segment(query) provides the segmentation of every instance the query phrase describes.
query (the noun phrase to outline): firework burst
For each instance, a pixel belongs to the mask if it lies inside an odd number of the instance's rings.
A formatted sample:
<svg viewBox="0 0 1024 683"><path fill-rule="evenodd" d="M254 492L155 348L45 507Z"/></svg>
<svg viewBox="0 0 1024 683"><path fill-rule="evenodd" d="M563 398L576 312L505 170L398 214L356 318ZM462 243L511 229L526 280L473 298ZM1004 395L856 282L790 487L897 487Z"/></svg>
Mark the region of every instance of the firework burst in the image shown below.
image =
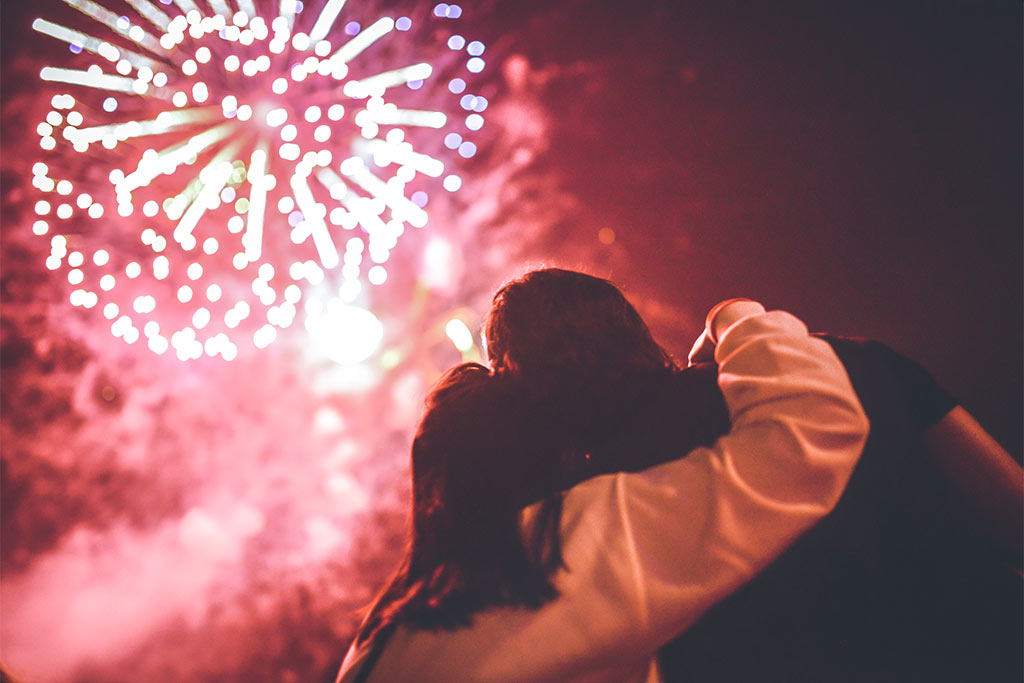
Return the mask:
<svg viewBox="0 0 1024 683"><path fill-rule="evenodd" d="M426 225L429 192L458 190L463 181L447 166L477 153L474 135L482 126L487 99L467 92L467 82L484 70L483 43L467 40L455 30L461 7L442 3L421 18L379 16L364 22L343 17L344 0L329 0L316 10L296 0L282 0L271 8L253 0L209 0L204 6L190 0L127 0L134 14L122 16L91 0L63 0L92 20L87 31L38 18L34 30L68 44L72 66L46 66L39 74L44 83L62 84L37 128L41 158L33 165L33 185L40 192L32 231L51 242L47 267L66 275L73 305L96 310L109 321L111 333L132 345L142 339L155 354L172 350L182 360L218 355L230 361L247 346L265 347L302 315L307 328L337 334L352 361L369 355L383 332L367 308L369 287L385 283L389 257L405 230ZM437 48L431 59L410 59L420 45Z"/></svg>

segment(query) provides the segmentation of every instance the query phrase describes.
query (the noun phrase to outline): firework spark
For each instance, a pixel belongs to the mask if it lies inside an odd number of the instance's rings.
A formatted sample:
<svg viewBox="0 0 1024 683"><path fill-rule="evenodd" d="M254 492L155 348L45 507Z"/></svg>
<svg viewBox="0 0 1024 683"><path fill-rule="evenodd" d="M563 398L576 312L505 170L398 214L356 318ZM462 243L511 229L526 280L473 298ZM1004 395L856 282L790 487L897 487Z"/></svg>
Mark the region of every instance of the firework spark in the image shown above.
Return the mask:
<svg viewBox="0 0 1024 683"><path fill-rule="evenodd" d="M210 0L205 6L190 0L127 0L135 15L120 15L91 0L62 0L88 18L86 27L67 27L39 17L32 25L37 32L68 44L75 65L43 67L40 79L69 88L53 95L45 117L37 126L41 158L33 165L33 185L40 192L32 231L51 242L47 268L67 275L71 304L103 312L113 334L130 345L142 339L158 355L172 349L181 360L218 355L229 361L250 344L264 348L303 314L308 329L379 339L380 325L368 310L368 287L386 283L388 259L407 227L422 228L427 222L428 191L457 191L463 180L449 168L457 159L474 157L487 99L467 92L467 80L484 70L483 44L453 32L461 7L441 3L423 20L434 43L440 35L445 59L408 59L416 51L395 46L414 43L411 18L382 16L364 24L343 18L344 0L327 0L317 12L296 0L282 0L271 7L249 0ZM359 350L360 361L374 345L358 339L342 346ZM329 317L366 324L331 324Z"/></svg>

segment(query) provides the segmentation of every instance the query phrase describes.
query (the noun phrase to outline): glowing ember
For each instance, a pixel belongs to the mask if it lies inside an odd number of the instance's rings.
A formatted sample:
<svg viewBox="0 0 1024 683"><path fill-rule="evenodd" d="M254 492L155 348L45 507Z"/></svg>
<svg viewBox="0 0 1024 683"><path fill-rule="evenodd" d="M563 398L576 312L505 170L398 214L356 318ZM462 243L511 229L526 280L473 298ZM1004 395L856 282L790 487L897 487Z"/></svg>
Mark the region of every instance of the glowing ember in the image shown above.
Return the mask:
<svg viewBox="0 0 1024 683"><path fill-rule="evenodd" d="M467 92L466 80L484 69L484 45L448 30L462 13L458 5L438 4L423 23L443 22L428 33L447 56L427 61L415 57L411 18L383 16L365 25L341 19L344 0L328 0L317 12L295 0L281 0L271 11L252 0L206 2L129 0L136 17L122 16L90 0L63 0L102 26L109 40L39 18L32 28L69 44L75 67L47 66L39 73L43 81L73 85L71 92L53 95L50 109L37 127L41 158L33 167L33 186L40 192L32 232L51 242L47 268L66 272L71 304L103 312L113 335L132 345L142 339L155 354L173 350L182 361L215 355L231 361L243 346L265 347L304 310L370 311L365 282L377 287L388 281L387 262L407 226L424 227L429 191L457 191L463 183L437 154L455 161L476 155L477 146L470 138L482 125L487 99ZM365 358L367 333L331 323L331 335L354 335L349 345Z"/></svg>

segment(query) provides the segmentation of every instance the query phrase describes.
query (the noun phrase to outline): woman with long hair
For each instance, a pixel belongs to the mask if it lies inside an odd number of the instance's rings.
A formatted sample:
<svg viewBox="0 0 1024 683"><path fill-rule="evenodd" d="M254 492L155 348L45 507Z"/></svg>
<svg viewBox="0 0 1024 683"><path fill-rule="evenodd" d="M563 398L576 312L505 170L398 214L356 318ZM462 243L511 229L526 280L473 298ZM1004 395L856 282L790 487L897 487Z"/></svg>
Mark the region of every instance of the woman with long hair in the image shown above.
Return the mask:
<svg viewBox="0 0 1024 683"><path fill-rule="evenodd" d="M400 567L371 606L338 676L338 681L657 681L656 650L715 603L754 575L834 506L857 460L867 434L868 424L840 363L826 343L811 337L799 319L746 300L714 308L706 326L732 422L731 432L712 445L679 452L678 459L635 472L606 474L575 483L572 468L600 447L589 430L626 443L594 417L616 421L615 410L630 411L623 401L581 400L582 407L554 405L552 392L504 364L495 371L470 363L448 372L431 393L412 447L413 504L409 545ZM672 363L666 355L651 366L611 370L606 378L613 390L642 395L635 387L658 385L657 363L668 373ZM573 392L592 390L583 368L567 368Z"/></svg>

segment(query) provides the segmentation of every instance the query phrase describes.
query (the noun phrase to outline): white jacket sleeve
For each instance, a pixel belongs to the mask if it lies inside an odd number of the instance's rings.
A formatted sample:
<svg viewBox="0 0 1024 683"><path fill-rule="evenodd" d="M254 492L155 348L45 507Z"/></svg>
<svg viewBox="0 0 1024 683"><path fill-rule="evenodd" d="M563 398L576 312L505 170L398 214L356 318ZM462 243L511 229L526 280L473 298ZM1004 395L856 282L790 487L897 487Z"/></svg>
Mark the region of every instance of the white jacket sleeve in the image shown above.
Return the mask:
<svg viewBox="0 0 1024 683"><path fill-rule="evenodd" d="M607 475L580 484L566 495L563 516L564 553L568 569L557 582L569 604L578 599L579 619L591 625L577 633L578 641L567 645L583 657L605 647L622 650L623 646L652 652L694 622L704 611L748 580L835 506L860 455L869 425L844 369L827 343L809 336L803 322L784 312L753 314L733 324L722 334L715 354L720 366L719 382L732 416L732 430L712 447L694 450L686 457L639 472Z"/></svg>

